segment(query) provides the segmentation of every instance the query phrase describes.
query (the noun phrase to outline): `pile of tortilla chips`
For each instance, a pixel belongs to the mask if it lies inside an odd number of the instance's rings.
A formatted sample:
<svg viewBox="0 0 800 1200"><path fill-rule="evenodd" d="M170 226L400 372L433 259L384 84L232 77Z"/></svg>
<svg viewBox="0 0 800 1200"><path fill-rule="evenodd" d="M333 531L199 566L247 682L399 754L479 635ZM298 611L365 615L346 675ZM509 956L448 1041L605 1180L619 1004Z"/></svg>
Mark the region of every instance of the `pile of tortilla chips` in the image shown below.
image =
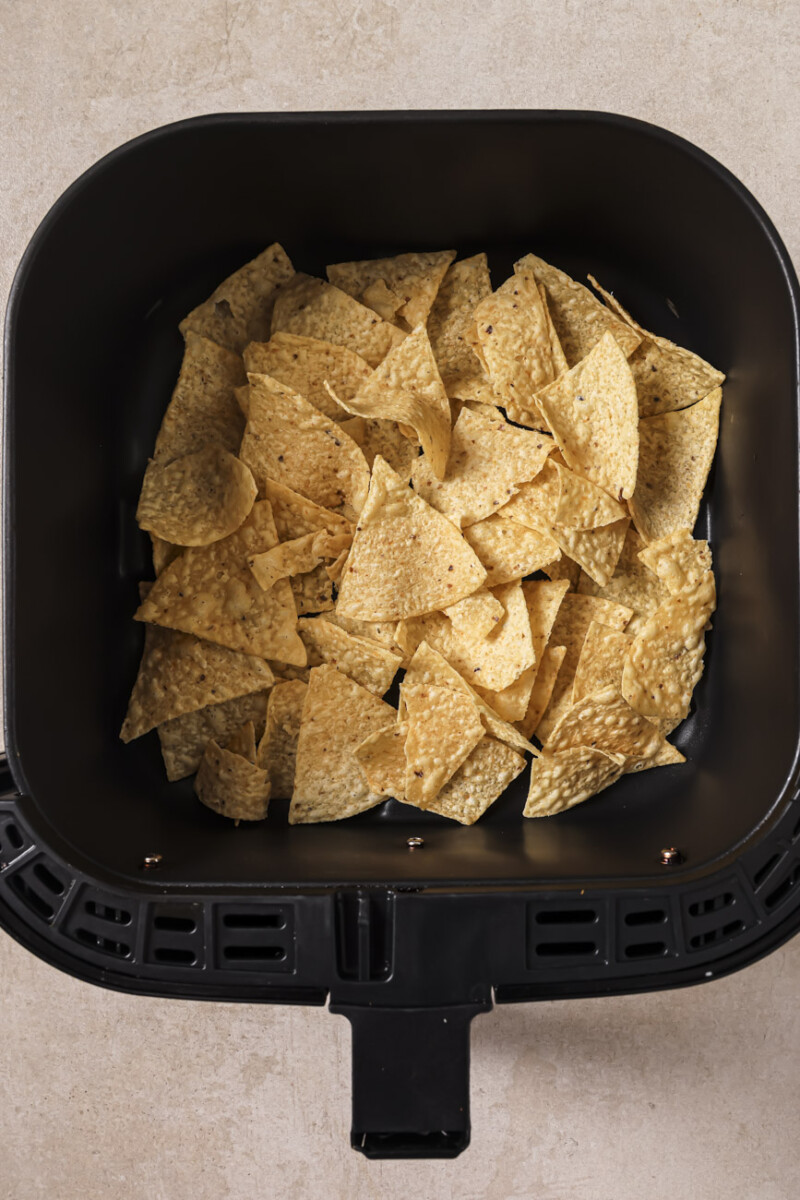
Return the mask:
<svg viewBox="0 0 800 1200"><path fill-rule="evenodd" d="M723 375L694 354L644 329L592 279L597 295L532 254L494 291L484 253L458 261L453 250L328 266L327 281L296 272L282 248L275 244L230 277L180 324L186 343L181 371L145 474L136 518L152 538L155 581L142 584L136 619L146 623L144 652L121 735L126 742L157 728L169 780L196 774L195 790L206 807L237 821L264 819L272 798L288 799L290 823L332 821L364 812L389 798L471 825L532 761L525 816L549 815L574 806L629 772L685 761L667 737L686 716L700 675L715 593L709 546L691 535L716 447Z"/></svg>

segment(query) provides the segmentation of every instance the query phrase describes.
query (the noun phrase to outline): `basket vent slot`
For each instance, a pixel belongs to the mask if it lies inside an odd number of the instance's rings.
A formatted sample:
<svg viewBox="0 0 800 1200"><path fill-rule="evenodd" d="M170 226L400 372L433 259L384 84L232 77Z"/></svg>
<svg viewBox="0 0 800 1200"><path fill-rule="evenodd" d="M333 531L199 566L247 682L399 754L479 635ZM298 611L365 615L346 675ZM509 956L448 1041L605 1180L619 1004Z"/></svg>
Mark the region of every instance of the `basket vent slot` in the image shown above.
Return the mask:
<svg viewBox="0 0 800 1200"><path fill-rule="evenodd" d="M90 899L84 902L84 911L89 915L103 922L111 924L128 925L131 921L131 915L129 911L98 902Z"/></svg>
<svg viewBox="0 0 800 1200"><path fill-rule="evenodd" d="M75 929L74 937L80 942L100 952L122 958L130 956L131 949L128 944L102 935L90 929L80 926Z"/></svg>
<svg viewBox="0 0 800 1200"><path fill-rule="evenodd" d="M661 924L665 923L667 919L667 913L662 909L649 909L651 910L633 911L625 914L624 919L624 924L629 927L637 927Z"/></svg>
<svg viewBox="0 0 800 1200"><path fill-rule="evenodd" d="M44 921L51 922L60 909L68 889L69 881L61 876L51 863L40 857L33 861L24 862L14 871L9 880L13 892L32 913Z"/></svg>
<svg viewBox="0 0 800 1200"><path fill-rule="evenodd" d="M607 903L566 902L560 895L549 903L545 900L531 902L528 907L527 936L527 965L529 970L544 971L560 971L564 968L586 966L589 961L606 960L608 952Z"/></svg>
<svg viewBox="0 0 800 1200"><path fill-rule="evenodd" d="M205 946L203 916L203 906L197 903L159 902L151 906L145 946L145 960L153 964L189 967L202 966L205 958Z"/></svg>
<svg viewBox="0 0 800 1200"><path fill-rule="evenodd" d="M120 898L93 888L86 888L81 893L76 904L71 906L64 924L64 933L72 939L96 952L118 958L128 958L132 957L135 934L133 914L120 903Z"/></svg>
<svg viewBox="0 0 800 1200"><path fill-rule="evenodd" d="M26 840L19 828L11 819L4 823L0 823L0 864L4 866L20 854L27 844Z"/></svg>
<svg viewBox="0 0 800 1200"><path fill-rule="evenodd" d="M596 923L598 914L592 909L567 909L550 911L544 910L537 913L535 918L536 924L547 925L582 925Z"/></svg>
<svg viewBox="0 0 800 1200"><path fill-rule="evenodd" d="M800 863L795 861L790 864L791 869L786 873L780 882L766 896L764 900L765 907L769 912L786 901L792 891L800 881Z"/></svg>
<svg viewBox="0 0 800 1200"><path fill-rule="evenodd" d="M653 960L676 954L674 922L662 896L640 894L620 897L617 901L616 936L616 960L623 963L633 963L643 960Z"/></svg>
<svg viewBox="0 0 800 1200"><path fill-rule="evenodd" d="M541 957L592 957L596 955L598 948L594 941L564 941L556 942L538 943L534 952Z"/></svg>
<svg viewBox="0 0 800 1200"><path fill-rule="evenodd" d="M682 900L684 927L689 951L699 951L718 947L739 937L756 923L756 916L738 878L732 876L727 885L684 896ZM765 863L761 870L767 873L773 869L773 863Z"/></svg>
<svg viewBox="0 0 800 1200"><path fill-rule="evenodd" d="M221 968L262 973L277 972L286 973L294 970L295 949L294 932L294 911L291 905L260 905L255 903L227 904L217 905L215 916L215 964Z"/></svg>
<svg viewBox="0 0 800 1200"><path fill-rule="evenodd" d="M696 901L688 905L688 910L691 916L703 916L709 913L718 912L731 906L734 902L734 895L730 892L726 892L702 901Z"/></svg>
<svg viewBox="0 0 800 1200"><path fill-rule="evenodd" d="M19 871L11 879L11 888L28 908L33 913L46 921L51 921L55 915L55 909L52 903L42 895L40 891L29 882L30 877L27 872Z"/></svg>
<svg viewBox="0 0 800 1200"><path fill-rule="evenodd" d="M775 853L755 872L753 878L754 885L757 889L774 869L780 860L781 856L779 853Z"/></svg>
<svg viewBox="0 0 800 1200"><path fill-rule="evenodd" d="M664 941L634 942L626 947L624 952L626 959L635 959L658 958L662 957L668 953L668 946Z"/></svg>

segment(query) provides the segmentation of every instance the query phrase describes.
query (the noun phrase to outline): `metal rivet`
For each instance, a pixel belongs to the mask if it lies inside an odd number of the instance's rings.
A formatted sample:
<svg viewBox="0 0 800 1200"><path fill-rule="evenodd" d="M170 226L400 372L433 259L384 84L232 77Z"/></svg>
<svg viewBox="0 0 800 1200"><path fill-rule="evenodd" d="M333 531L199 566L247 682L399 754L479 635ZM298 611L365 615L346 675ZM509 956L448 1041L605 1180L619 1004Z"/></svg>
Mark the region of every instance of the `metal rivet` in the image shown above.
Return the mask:
<svg viewBox="0 0 800 1200"><path fill-rule="evenodd" d="M411 837L407 839L407 846L411 851L424 846L424 839L420 837Z"/></svg>
<svg viewBox="0 0 800 1200"><path fill-rule="evenodd" d="M142 863L142 868L146 870L159 868L163 861L163 855L159 853L153 853L145 856Z"/></svg>
<svg viewBox="0 0 800 1200"><path fill-rule="evenodd" d="M670 866L679 865L684 862L684 857L680 850L674 847L670 847L661 849L659 856L660 864Z"/></svg>

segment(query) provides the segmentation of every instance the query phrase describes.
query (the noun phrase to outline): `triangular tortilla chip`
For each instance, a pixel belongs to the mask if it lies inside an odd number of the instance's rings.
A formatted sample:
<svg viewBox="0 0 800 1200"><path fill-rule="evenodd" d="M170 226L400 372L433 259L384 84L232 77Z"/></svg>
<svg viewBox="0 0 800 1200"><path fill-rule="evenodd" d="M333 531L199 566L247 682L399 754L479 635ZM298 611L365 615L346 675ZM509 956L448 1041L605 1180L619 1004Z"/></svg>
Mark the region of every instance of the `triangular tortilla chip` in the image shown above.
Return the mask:
<svg viewBox="0 0 800 1200"><path fill-rule="evenodd" d="M241 820L263 820L267 815L270 796L270 785L267 772L236 753L221 747L212 739L207 746L195 780L195 790L201 802L210 809L237 822Z"/></svg>
<svg viewBox="0 0 800 1200"><path fill-rule="evenodd" d="M431 803L484 735L484 728L471 697L450 688L431 684L410 685L402 684L408 730L405 745L406 763L404 794L406 801L424 809Z"/></svg>
<svg viewBox="0 0 800 1200"><path fill-rule="evenodd" d="M443 610L446 616L450 619L458 633L465 636L483 637L489 634L506 615L502 604L488 589L484 587Z"/></svg>
<svg viewBox="0 0 800 1200"><path fill-rule="evenodd" d="M135 614L135 619L182 630L235 650L302 665L306 662L305 649L296 632L296 610L289 583L282 579L268 592L264 593L253 577L247 560L277 544L277 536L269 502L263 501L255 504L245 523L232 535L207 547L189 548L159 575L150 592Z"/></svg>
<svg viewBox="0 0 800 1200"><path fill-rule="evenodd" d="M602 288L594 277L589 275L590 282L622 320L642 338L642 342L630 358L629 364L636 384L641 417L678 410L696 403L725 381L725 375L696 355L664 338L648 332L636 322L611 293Z"/></svg>
<svg viewBox="0 0 800 1200"><path fill-rule="evenodd" d="M554 522L561 490L561 480L555 465L549 458L534 479L521 485L516 495L498 510L500 516L510 518L532 529L547 533Z"/></svg>
<svg viewBox="0 0 800 1200"><path fill-rule="evenodd" d="M451 819L465 825L472 825L503 794L511 782L521 773L525 766L525 759L502 742L489 737L484 737L437 796L426 806L426 810Z"/></svg>
<svg viewBox="0 0 800 1200"><path fill-rule="evenodd" d="M487 586L491 587L517 580L540 569L558 555L559 545L546 533L537 531L501 514L491 516L472 525L463 530L464 537L476 553L487 573Z"/></svg>
<svg viewBox="0 0 800 1200"><path fill-rule="evenodd" d="M293 576L289 580L298 616L331 611L334 607L333 590L330 577L324 564L320 564L309 572Z"/></svg>
<svg viewBox="0 0 800 1200"><path fill-rule="evenodd" d="M567 580L534 580L523 582L522 587L530 622L535 661L538 664L547 645L558 613L569 586Z"/></svg>
<svg viewBox="0 0 800 1200"><path fill-rule="evenodd" d="M236 387L246 382L242 361L238 355L197 334L188 333L179 377L162 421L153 452L154 459L165 463L184 455L195 453L210 444L217 444L234 454L238 451L245 422L233 392Z"/></svg>
<svg viewBox="0 0 800 1200"><path fill-rule="evenodd" d="M553 815L581 803L617 780L623 772L626 760L624 755L606 753L600 750L581 746L553 754L545 753L532 763L528 798L522 814L526 817L540 817Z"/></svg>
<svg viewBox="0 0 800 1200"><path fill-rule="evenodd" d="M363 506L369 485L369 470L361 450L339 426L321 413L300 395L267 376L250 375L249 415L239 455L250 468L261 490L265 492L267 479L277 481L324 507L341 511L347 518L357 515Z"/></svg>
<svg viewBox="0 0 800 1200"><path fill-rule="evenodd" d="M120 737L125 743L138 738L156 726L187 713L268 688L275 681L270 668L261 658L212 644L189 634L148 624L145 630L145 646ZM148 599L157 586L158 581L149 592Z"/></svg>
<svg viewBox="0 0 800 1200"><path fill-rule="evenodd" d="M620 520L594 529L579 530L567 529L556 524L551 527L551 533L563 553L578 564L599 586L605 586L613 577L631 520L626 516Z"/></svg>
<svg viewBox="0 0 800 1200"><path fill-rule="evenodd" d="M516 722L517 726L526 737L531 737L538 727L549 704L558 674L566 653L566 647L549 645L542 652L526 711L522 719Z"/></svg>
<svg viewBox="0 0 800 1200"><path fill-rule="evenodd" d="M548 318L533 273L522 267L490 296L482 301L475 311L477 336L483 360L494 391L503 405L512 404L537 414L536 393L556 377L550 341Z"/></svg>
<svg viewBox="0 0 800 1200"><path fill-rule="evenodd" d="M545 285L539 282L538 287L544 309L547 319L549 336L554 369L554 379L567 372L570 366L565 355L551 316L548 297Z"/></svg>
<svg viewBox="0 0 800 1200"><path fill-rule="evenodd" d="M509 722L516 722L523 718L526 714L537 673L537 668L533 666L523 671L517 679L507 687L499 691L494 691L477 687L476 690L499 716Z"/></svg>
<svg viewBox="0 0 800 1200"><path fill-rule="evenodd" d="M577 589L579 593L603 598L623 605L633 610L633 614L625 631L635 637L647 619L659 606L668 595L667 589L639 558L639 553L645 545L632 525L627 532L615 573L605 586L601 587L585 573L581 574Z"/></svg>
<svg viewBox="0 0 800 1200"><path fill-rule="evenodd" d="M356 748L355 755L369 788L374 792L400 799L404 798L406 764L405 743L408 730L408 721L392 724L368 737Z"/></svg>
<svg viewBox="0 0 800 1200"><path fill-rule="evenodd" d="M269 773L272 798L290 799L293 791L297 746L302 712L308 684L298 680L277 682L270 693L266 707L266 719L264 732L257 749L257 765Z"/></svg>
<svg viewBox="0 0 800 1200"><path fill-rule="evenodd" d="M244 351L244 364L248 373L268 375L301 395L324 414L341 423L348 415L330 396L323 384L327 380L344 399L352 399L361 385L372 374L369 364L357 354L343 346L309 337L304 337L285 332L277 332L266 343L251 343Z"/></svg>
<svg viewBox="0 0 800 1200"><path fill-rule="evenodd" d="M412 467L420 453L419 445L405 436L395 421L389 420L370 419L358 416L349 418L341 423L341 428L345 430L362 450L371 471L375 458L379 455L406 481L410 476Z"/></svg>
<svg viewBox="0 0 800 1200"><path fill-rule="evenodd" d="M630 502L631 515L638 531L646 542L658 540L681 528L692 529L696 521L700 503L716 448L722 390L717 389L704 399L690 408L645 419L639 423L640 451L639 473L636 490Z"/></svg>
<svg viewBox="0 0 800 1200"><path fill-rule="evenodd" d="M285 332L342 345L360 356L372 367L376 367L391 348L403 340L404 334L392 324L380 320L373 310L360 304L345 292L320 279L297 273L291 282L280 291L273 310L271 333Z"/></svg>
<svg viewBox="0 0 800 1200"><path fill-rule="evenodd" d="M519 486L539 476L554 443L548 436L517 429L504 420L464 408L459 415L452 433L447 469L442 480L435 475L427 456L421 456L413 463L412 478L414 488L427 502L447 516L455 525L469 526L497 512L518 490Z"/></svg>
<svg viewBox="0 0 800 1200"><path fill-rule="evenodd" d="M550 581L567 580L569 590L575 591L581 572L579 565L566 555L562 553L559 559L545 565L541 569Z"/></svg>
<svg viewBox="0 0 800 1200"><path fill-rule="evenodd" d="M286 542L323 529L332 534L353 534L353 524L344 517L317 504L278 481L267 479L264 488L266 497L272 506L276 529L281 542Z"/></svg>
<svg viewBox="0 0 800 1200"><path fill-rule="evenodd" d="M232 734L246 722L253 722L256 738L263 732L267 706L267 691L259 691L187 713L159 725L158 733L168 781L176 781L194 773L198 768L206 747L212 739L223 746Z"/></svg>
<svg viewBox="0 0 800 1200"><path fill-rule="evenodd" d="M261 340L268 335L277 288L292 278L295 272L288 257L279 243L275 243L223 281L206 301L190 312L180 324L181 333L188 339L190 333L200 334L233 351L241 353L249 342Z"/></svg>
<svg viewBox="0 0 800 1200"><path fill-rule="evenodd" d="M312 573L322 559L334 559L345 549L349 549L352 539L350 534L331 534L324 530L319 530L280 544L265 552L254 556L248 563L257 581L264 591L268 591L279 579Z"/></svg>
<svg viewBox="0 0 800 1200"><path fill-rule="evenodd" d="M639 450L638 406L634 381L623 352L611 334L605 334L584 360L537 395L537 402L551 429L569 467L604 489L619 502L632 496L636 485Z"/></svg>
<svg viewBox="0 0 800 1200"><path fill-rule="evenodd" d="M547 292L551 317L569 366L573 367L588 355L605 333L612 333L626 356L630 356L642 340L640 336L623 321L596 299L589 290L559 270L532 254L528 254L515 265L515 270L531 270L539 284L543 284Z"/></svg>
<svg viewBox="0 0 800 1200"><path fill-rule="evenodd" d="M315 666L323 662L329 663L377 696L383 696L388 690L396 673L402 664L401 657L375 642L349 633L336 624L322 617L301 619L298 624L298 631L307 648L310 665Z"/></svg>
<svg viewBox="0 0 800 1200"><path fill-rule="evenodd" d="M572 706L559 721L546 741L546 749L552 753L579 746L590 746L611 753L648 758L657 752L663 740L657 727L629 705L615 687L609 687L584 697Z"/></svg>
<svg viewBox="0 0 800 1200"><path fill-rule="evenodd" d="M385 285L378 294L385 299L387 293L392 293L401 302L395 311L397 322L402 329L411 330L426 320L446 271L455 257L455 251L406 253L394 257L333 264L328 266L327 273L330 282L364 304L370 304L376 283Z"/></svg>
<svg viewBox="0 0 800 1200"><path fill-rule="evenodd" d="M598 621L592 621L587 631L582 647L573 683L572 700L573 706L586 697L609 687L621 693L623 667L633 641L632 637L627 633L612 629Z"/></svg>
<svg viewBox="0 0 800 1200"><path fill-rule="evenodd" d="M371 419L392 420L409 426L416 434L437 478L444 478L450 444L450 405L437 369L425 327L421 325L393 349L360 388L354 399L348 400L328 389L341 406L354 415Z"/></svg>
<svg viewBox="0 0 800 1200"><path fill-rule="evenodd" d="M150 460L145 474L136 515L139 526L168 542L182 546L197 546L206 545L227 536L238 528L248 515L256 498L257 488L251 472L245 464L218 444L211 443L199 451L173 460L166 465L162 461Z"/></svg>
<svg viewBox="0 0 800 1200"><path fill-rule="evenodd" d="M694 539L689 529L680 529L660 540L652 543L640 552L639 557L642 563L657 575L672 596L696 588L712 568L712 557L708 542L701 539Z"/></svg>
<svg viewBox="0 0 800 1200"><path fill-rule="evenodd" d="M486 574L477 557L461 535L449 521L419 498L379 456L374 463L368 498L360 517L349 558L340 583L337 611L343 616L372 621L400 620L442 608L475 591L485 580Z"/></svg>
<svg viewBox="0 0 800 1200"><path fill-rule="evenodd" d="M452 264L443 279L427 320L428 333L441 378L449 395L461 395L465 385L486 384L481 364L464 335L474 327L476 306L492 291L486 255L482 253Z"/></svg>
<svg viewBox="0 0 800 1200"><path fill-rule="evenodd" d="M370 790L359 769L355 751L368 735L384 728L396 718L396 711L331 665L312 668L302 715L297 748L294 785L289 814L290 824L338 820L366 810L381 802L385 797Z"/></svg>
<svg viewBox="0 0 800 1200"><path fill-rule="evenodd" d="M152 546L153 568L156 577L171 562L182 553L183 547L174 545L171 543L160 538L156 535L151 533L150 535Z"/></svg>
<svg viewBox="0 0 800 1200"><path fill-rule="evenodd" d="M590 530L616 522L628 516L627 510L600 487L558 463L554 463L560 482L559 495L554 517L555 523L568 529L579 530Z"/></svg>
<svg viewBox="0 0 800 1200"><path fill-rule="evenodd" d="M254 721L248 720L232 732L224 748L234 754L240 755L255 766L256 760L256 739Z"/></svg>

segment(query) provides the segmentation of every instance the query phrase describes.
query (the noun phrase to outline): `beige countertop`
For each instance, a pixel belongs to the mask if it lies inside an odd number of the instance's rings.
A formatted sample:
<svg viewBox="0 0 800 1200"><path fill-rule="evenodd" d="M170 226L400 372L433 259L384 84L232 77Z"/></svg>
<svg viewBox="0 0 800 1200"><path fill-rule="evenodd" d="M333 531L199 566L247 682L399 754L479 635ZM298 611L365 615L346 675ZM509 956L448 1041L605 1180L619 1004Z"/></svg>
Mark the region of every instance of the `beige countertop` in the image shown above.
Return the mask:
<svg viewBox="0 0 800 1200"><path fill-rule="evenodd" d="M635 997L500 1008L474 1022L472 1044L472 1146L454 1163L369 1162L349 1149L349 1030L345 1021L319 1010L206 1004L133 998L96 989L58 973L0 934L0 1112L0 1194L11 1199L255 1200L263 1196L372 1200L412 1195L420 1200L721 1200L790 1200L800 1191L800 1162L795 1148L800 1100L800 940L745 971L699 988ZM662 124L696 142L735 172L763 203L799 262L800 6L797 0L634 0L536 2L299 0L177 0L171 6L151 0L0 0L0 291L4 295L30 234L61 191L99 156L131 137L170 120L209 111L487 107L595 108L625 113Z"/></svg>

